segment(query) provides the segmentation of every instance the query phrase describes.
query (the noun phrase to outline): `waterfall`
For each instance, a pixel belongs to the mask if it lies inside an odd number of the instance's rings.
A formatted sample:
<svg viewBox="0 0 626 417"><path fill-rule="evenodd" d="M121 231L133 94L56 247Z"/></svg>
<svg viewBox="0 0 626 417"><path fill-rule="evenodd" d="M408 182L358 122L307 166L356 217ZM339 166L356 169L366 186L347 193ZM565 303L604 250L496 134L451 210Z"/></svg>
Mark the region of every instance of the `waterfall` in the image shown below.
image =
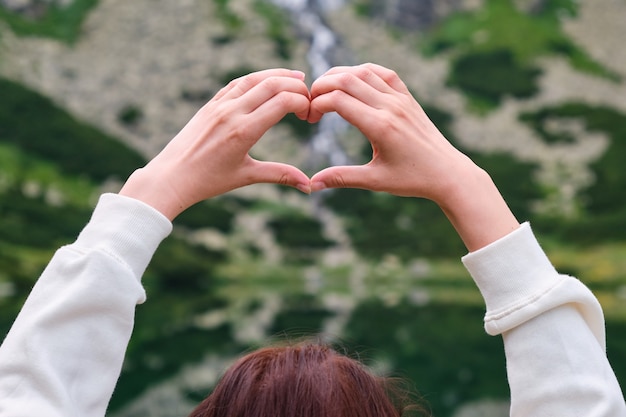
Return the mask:
<svg viewBox="0 0 626 417"><path fill-rule="evenodd" d="M344 5L345 0L270 0L276 5L288 11L301 35L309 40L310 47L306 57L311 70L310 75L314 81L332 67L338 65L349 65L345 53L341 53L339 38L325 22L324 15ZM310 139L309 144L313 155L312 162L313 168L317 168L321 165L347 165L351 161L339 143L337 138L349 128L349 124L336 113L330 113L325 115L319 123L317 131Z"/></svg>

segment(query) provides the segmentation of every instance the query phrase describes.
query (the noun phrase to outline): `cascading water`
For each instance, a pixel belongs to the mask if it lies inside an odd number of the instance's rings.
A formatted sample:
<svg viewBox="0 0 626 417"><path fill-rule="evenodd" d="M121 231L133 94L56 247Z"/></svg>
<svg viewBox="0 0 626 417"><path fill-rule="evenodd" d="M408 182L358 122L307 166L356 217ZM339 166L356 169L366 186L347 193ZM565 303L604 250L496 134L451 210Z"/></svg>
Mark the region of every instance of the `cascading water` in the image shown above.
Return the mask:
<svg viewBox="0 0 626 417"><path fill-rule="evenodd" d="M289 12L301 36L307 38L310 44L307 57L311 72L310 76L315 80L331 68L338 65L350 65L350 55L340 46L339 38L326 23L324 15L345 5L345 0L270 0L276 5ZM339 138L347 131L350 125L335 112L324 115L318 124L317 132L310 138L309 143L312 155L310 162L313 169L318 169L325 166L347 165L351 163L350 159L339 142ZM321 223L326 235L330 236L337 244L333 249L334 254L345 254L349 257L352 249L350 238L342 227L337 227L337 219L335 214L323 204L322 195L332 191L327 189L325 193L314 193L311 197L315 216ZM351 314L352 306L342 305L334 307L336 315L325 322L325 329L320 336L331 340L345 324ZM351 285L355 287L353 293L358 295L362 280L359 269L355 268L351 278ZM319 288L322 284L322 274L311 273L307 282L312 288Z"/></svg>
<svg viewBox="0 0 626 417"><path fill-rule="evenodd" d="M324 18L325 14L344 5L345 0L271 0L271 2L289 12L299 32L310 41L310 46L307 55L307 60L310 66L312 79L318 78L333 66L350 64L346 55L341 49L338 37L326 23ZM309 144L313 153L312 164L317 165L310 168L317 168L321 165L344 165L349 164L350 160L337 140L349 127L348 123L336 113L330 113L325 115L319 123L317 131L311 138Z"/></svg>

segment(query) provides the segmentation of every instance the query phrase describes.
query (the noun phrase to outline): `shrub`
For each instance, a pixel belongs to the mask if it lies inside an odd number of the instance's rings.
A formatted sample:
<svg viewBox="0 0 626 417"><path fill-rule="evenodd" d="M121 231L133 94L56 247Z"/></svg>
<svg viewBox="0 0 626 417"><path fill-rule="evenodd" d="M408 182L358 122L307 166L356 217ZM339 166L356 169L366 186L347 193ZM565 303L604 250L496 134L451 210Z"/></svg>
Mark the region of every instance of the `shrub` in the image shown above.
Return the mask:
<svg viewBox="0 0 626 417"><path fill-rule="evenodd" d="M267 226L272 230L277 241L285 251L289 260L297 262L313 260L315 256L320 250L332 246L332 242L327 239L323 236L321 224L318 220L308 217L303 214L294 212L290 213L284 213L269 222Z"/></svg>
<svg viewBox="0 0 626 417"><path fill-rule="evenodd" d="M582 121L587 130L605 133L610 139L609 147L600 158L590 165L595 177L594 183L579 191L579 199L583 205L583 216L575 219L557 219L549 217L534 222L545 232L570 241L587 244L609 240L625 240L624 232L626 228L626 195L623 191L626 187L626 173L623 168L623 158L626 153L626 116L614 109L603 106L595 106L584 103L567 103L559 106L543 108L533 113L527 113L521 116L522 120L528 123L546 140L551 140L543 128L542 122L549 118L554 119L563 118L570 119L574 118Z"/></svg>
<svg viewBox="0 0 626 417"><path fill-rule="evenodd" d="M27 247L40 248L55 247L68 243L74 239L89 219L91 212L89 208L68 205L61 207L48 206L42 197L31 198L24 196L20 190L15 187L11 187L3 192L0 196L0 241L9 242L15 245L22 245Z"/></svg>
<svg viewBox="0 0 626 417"><path fill-rule="evenodd" d="M118 121L122 124L127 126L131 126L135 125L140 122L143 117L143 111L138 106L129 104L123 107L118 113Z"/></svg>
<svg viewBox="0 0 626 417"><path fill-rule="evenodd" d="M179 226L183 226L191 229L200 228L214 228L225 233L232 229L232 221L235 214L236 206L230 208L231 202L227 197L221 199L212 199L201 202L189 208L182 213L175 219L174 224Z"/></svg>
<svg viewBox="0 0 626 417"><path fill-rule="evenodd" d="M82 24L88 13L98 4L98 0L75 0L66 5L52 4L45 9L42 15L34 19L14 13L8 11L0 6L0 20L4 20L16 34L22 36L31 36L48 37L56 39L72 44L77 40L81 32Z"/></svg>
<svg viewBox="0 0 626 417"><path fill-rule="evenodd" d="M525 67L519 64L511 51L503 49L493 51L470 53L459 56L452 61L451 73L448 79L448 84L463 90L470 98L475 98L492 106L498 105L502 98L508 95L519 98L525 98L534 95L538 90L536 80L541 71L537 68L529 66Z"/></svg>

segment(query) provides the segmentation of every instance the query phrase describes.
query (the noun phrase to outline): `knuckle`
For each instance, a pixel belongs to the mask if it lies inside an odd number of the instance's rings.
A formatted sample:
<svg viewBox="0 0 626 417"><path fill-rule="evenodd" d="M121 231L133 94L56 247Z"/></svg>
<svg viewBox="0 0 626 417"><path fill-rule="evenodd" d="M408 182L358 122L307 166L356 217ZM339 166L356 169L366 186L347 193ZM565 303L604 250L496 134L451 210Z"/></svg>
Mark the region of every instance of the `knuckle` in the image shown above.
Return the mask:
<svg viewBox="0 0 626 417"><path fill-rule="evenodd" d="M394 83L400 79L398 75L395 71L391 70L386 70L382 75L383 80L389 84L390 84Z"/></svg>
<svg viewBox="0 0 626 417"><path fill-rule="evenodd" d="M394 120L394 115L387 112L383 112L380 117L378 117L376 121L372 123L372 131L373 135L377 137L394 135L393 134L397 131L398 125L397 121Z"/></svg>
<svg viewBox="0 0 626 417"><path fill-rule="evenodd" d="M261 87L266 90L270 92L274 92L279 90L279 85L280 83L278 78L274 77L270 77L265 79L261 82Z"/></svg>
<svg viewBox="0 0 626 417"><path fill-rule="evenodd" d="M332 181L332 186L338 188L348 188L347 183L345 179L341 173L337 173L333 176Z"/></svg>
<svg viewBox="0 0 626 417"><path fill-rule="evenodd" d="M290 106L293 102L294 100L294 96L290 93L285 91L281 91L276 95L276 99L278 100L280 106L282 107L286 107Z"/></svg>
<svg viewBox="0 0 626 417"><path fill-rule="evenodd" d="M328 97L330 101L330 102L339 107L346 101L347 97L347 93L341 90L335 90L329 93L328 92Z"/></svg>
<svg viewBox="0 0 626 417"><path fill-rule="evenodd" d="M233 86L238 89L243 93L247 91L253 87L257 82L257 74L248 74L241 77L235 79L230 83L235 85Z"/></svg>
<svg viewBox="0 0 626 417"><path fill-rule="evenodd" d="M231 139L238 142L242 142L247 140L251 134L250 130L251 130L249 124L243 123L235 123L231 130Z"/></svg>
<svg viewBox="0 0 626 417"><path fill-rule="evenodd" d="M288 93L283 91L284 92L280 92L274 96L272 100L276 106L278 108L284 111L291 108L293 103L293 99L292 95Z"/></svg>
<svg viewBox="0 0 626 417"><path fill-rule="evenodd" d="M339 187L343 188L347 188L348 186L343 176L342 175L338 175L337 179L337 183Z"/></svg>
<svg viewBox="0 0 626 417"><path fill-rule="evenodd" d="M289 183L289 176L287 172L283 171L280 176L277 182L280 185L288 185Z"/></svg>
<svg viewBox="0 0 626 417"><path fill-rule="evenodd" d="M372 78L374 75L373 71L367 66L361 66L357 68L356 69L356 76L362 80L366 81Z"/></svg>
<svg viewBox="0 0 626 417"><path fill-rule="evenodd" d="M354 83L355 79L355 75L349 72L344 72L340 74L339 73L338 81L339 85L345 88L346 87Z"/></svg>

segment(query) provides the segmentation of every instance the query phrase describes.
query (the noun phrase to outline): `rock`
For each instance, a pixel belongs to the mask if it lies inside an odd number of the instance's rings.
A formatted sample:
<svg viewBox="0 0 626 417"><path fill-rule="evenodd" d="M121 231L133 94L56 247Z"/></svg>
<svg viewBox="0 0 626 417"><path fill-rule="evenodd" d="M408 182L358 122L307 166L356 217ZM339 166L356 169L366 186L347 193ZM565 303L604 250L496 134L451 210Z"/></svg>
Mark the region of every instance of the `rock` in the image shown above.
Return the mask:
<svg viewBox="0 0 626 417"><path fill-rule="evenodd" d="M418 31L428 29L453 12L472 9L476 7L476 1L456 0L423 0L419 1L409 0L371 0L370 9L372 17L379 18L390 24L399 28Z"/></svg>
<svg viewBox="0 0 626 417"><path fill-rule="evenodd" d="M67 6L73 2L73 0L0 0L0 7L1 7L10 11L31 19L38 19L45 15L48 9L52 6L58 6L63 7Z"/></svg>

